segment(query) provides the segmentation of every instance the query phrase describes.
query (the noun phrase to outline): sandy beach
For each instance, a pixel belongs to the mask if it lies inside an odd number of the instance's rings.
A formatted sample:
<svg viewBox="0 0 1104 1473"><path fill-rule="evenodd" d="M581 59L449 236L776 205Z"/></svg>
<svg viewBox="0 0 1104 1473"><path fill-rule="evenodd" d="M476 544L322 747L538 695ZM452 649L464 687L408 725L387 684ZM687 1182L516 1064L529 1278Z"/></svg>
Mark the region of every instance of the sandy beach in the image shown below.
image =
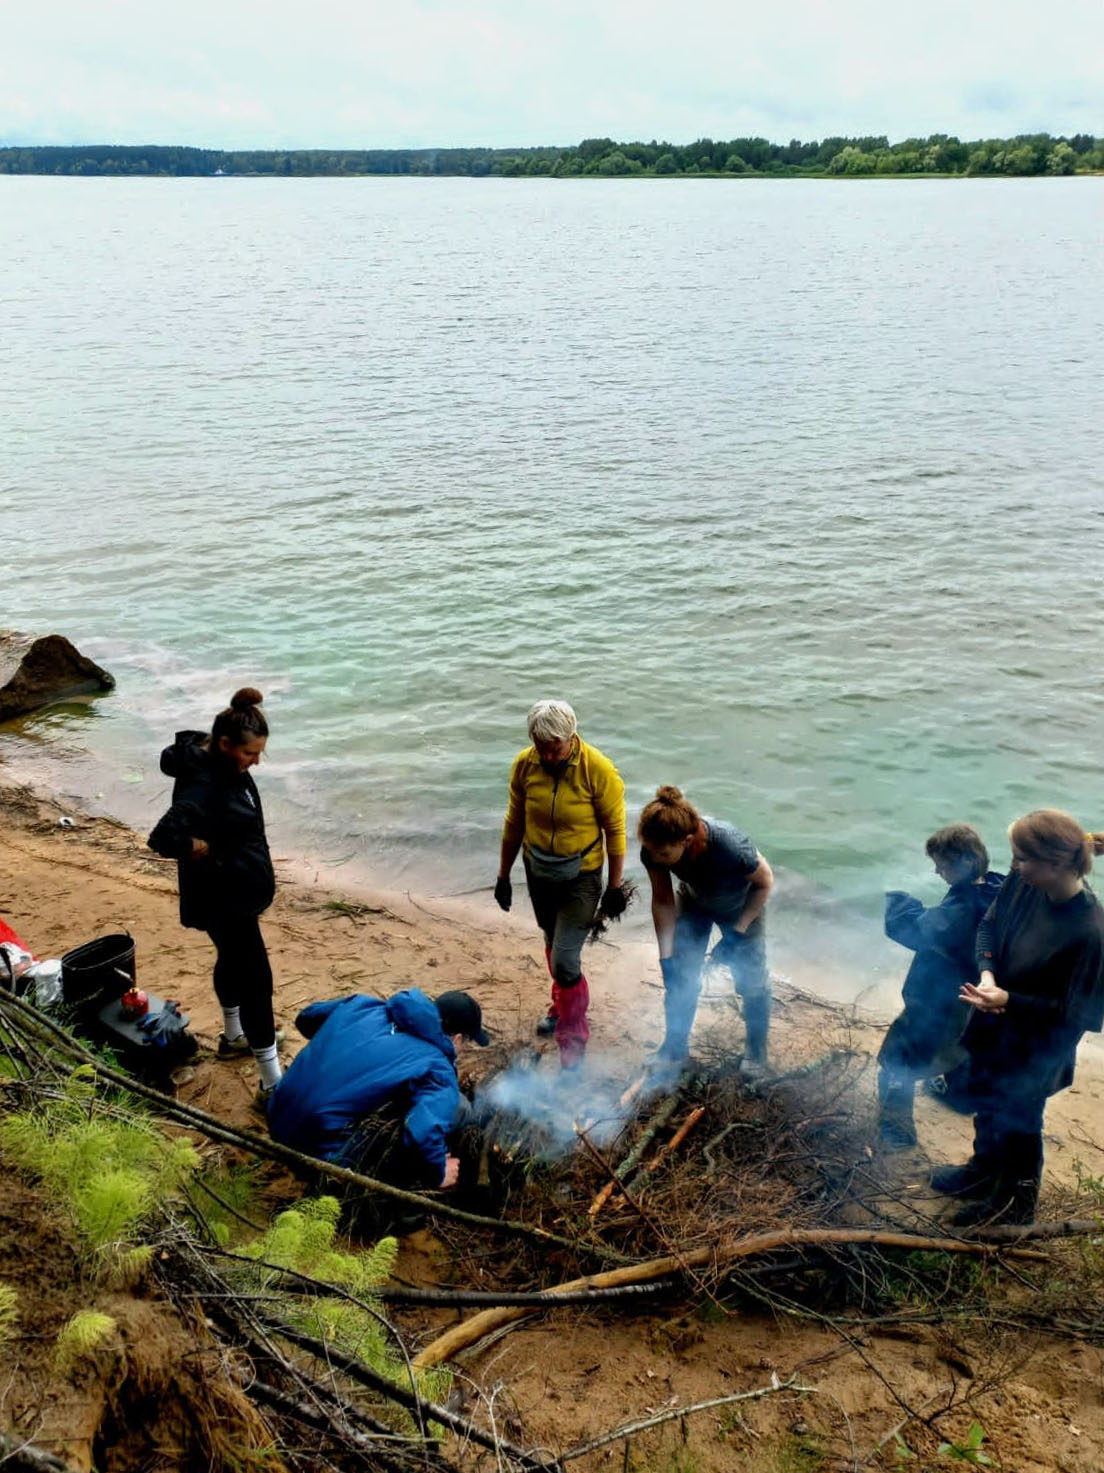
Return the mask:
<svg viewBox="0 0 1104 1473"><path fill-rule="evenodd" d="M865 1359L841 1358L838 1339L828 1327L764 1316L727 1318L716 1324L689 1315L641 1314L621 1325L597 1314L564 1310L520 1326L502 1346L466 1369L485 1396L505 1383L531 1437L556 1446L665 1405L716 1396L802 1365L821 1366L816 1382L871 1444L901 1419L899 1405L869 1377ZM153 858L141 836L116 820L91 816L10 780L1 785L0 912L42 957L54 955L101 934L127 929L135 938L139 982L184 1004L203 1047L177 1094L246 1128L258 1128L249 1106L257 1078L252 1059L218 1062L213 1054L220 1018L210 981L211 951L205 936L179 927L174 867ZM350 893L292 878L293 862L283 859L277 900L263 922L276 976L276 1012L292 1052L300 1043L292 1025L297 1010L311 999L358 990L388 993L402 986L469 988L481 1001L495 1041L490 1049L470 1051L462 1065L483 1074L531 1035L547 996L543 959L524 904L503 918L484 897L447 901L401 893ZM1001 1378L987 1393L982 1369L976 1411L958 1413L963 1428L977 1414L1020 1473L1091 1473L1104 1432L1104 1416L1093 1388L1101 1359L1097 1350L1040 1337L1005 1366L999 1346L991 1352ZM589 1076L630 1078L662 1030L661 990L651 947L613 943L588 952L593 1001ZM1080 1162L1094 1175L1104 1174L1104 1082L1096 1043L1083 1047L1076 1087L1052 1100L1047 1119L1047 1161L1041 1215L1060 1213ZM838 1045L873 1056L881 1036L882 1022L777 978L772 1051L776 1069L787 1069ZM989 1365L981 1348L962 1351L951 1332L937 1326L866 1337L865 1348L905 1397L917 1406L946 1387L949 1364ZM895 1164L901 1204L911 1199L921 1213L942 1210L925 1184L927 1160L960 1159L969 1152L970 1122L921 1097L917 1109L921 1147ZM714 978L700 1009L694 1047L740 1049L743 1029L736 1007ZM433 1284L449 1273L436 1240L420 1233L405 1241L399 1270L407 1282ZM666 1468L748 1468L735 1448L721 1450L705 1423L697 1427L712 1462L656 1463ZM748 1412L751 1439L792 1438L792 1412ZM588 1470L609 1466L598 1453L579 1465ZM58 1436L76 1436L59 1408ZM541 1067L557 1068L554 1046ZM783 1466L766 1458L755 1469Z"/></svg>

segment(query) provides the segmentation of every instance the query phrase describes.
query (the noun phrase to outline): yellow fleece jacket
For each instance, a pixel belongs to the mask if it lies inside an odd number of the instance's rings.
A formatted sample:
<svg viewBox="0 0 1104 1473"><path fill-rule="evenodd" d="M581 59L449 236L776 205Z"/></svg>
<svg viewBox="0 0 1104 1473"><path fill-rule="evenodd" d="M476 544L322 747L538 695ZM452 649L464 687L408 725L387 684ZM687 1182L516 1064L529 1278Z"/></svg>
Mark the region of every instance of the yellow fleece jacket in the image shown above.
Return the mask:
<svg viewBox="0 0 1104 1473"><path fill-rule="evenodd" d="M545 770L533 745L519 753L511 768L508 805L502 838L522 842L526 851L531 847L562 856L578 853L593 845L580 862L583 873L600 868L604 861L603 833L610 855L623 855L626 851L626 820L623 782L616 768L602 753L575 736L573 750L562 775L554 775Z"/></svg>

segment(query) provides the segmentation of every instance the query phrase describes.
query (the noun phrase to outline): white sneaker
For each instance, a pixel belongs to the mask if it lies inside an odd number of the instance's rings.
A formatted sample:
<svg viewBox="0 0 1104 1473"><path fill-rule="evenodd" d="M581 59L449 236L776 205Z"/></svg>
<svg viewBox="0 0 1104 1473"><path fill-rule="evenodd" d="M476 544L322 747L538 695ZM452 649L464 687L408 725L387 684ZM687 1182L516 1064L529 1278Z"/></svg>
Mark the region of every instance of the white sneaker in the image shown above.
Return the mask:
<svg viewBox="0 0 1104 1473"><path fill-rule="evenodd" d="M217 1058L222 1059L242 1057L251 1054L251 1048L248 1040L244 1033L232 1039L228 1039L224 1033L220 1032L217 1049ZM285 1037L285 1031L278 1028L275 1033L275 1041L278 1046L283 1044Z"/></svg>

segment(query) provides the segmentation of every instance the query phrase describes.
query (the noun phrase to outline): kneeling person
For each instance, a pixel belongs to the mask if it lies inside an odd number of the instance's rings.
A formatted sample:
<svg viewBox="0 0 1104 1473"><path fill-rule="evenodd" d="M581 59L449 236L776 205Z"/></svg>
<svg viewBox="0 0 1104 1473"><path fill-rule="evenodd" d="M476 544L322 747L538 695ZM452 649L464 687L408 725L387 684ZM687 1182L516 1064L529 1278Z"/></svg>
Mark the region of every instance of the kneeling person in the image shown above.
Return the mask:
<svg viewBox="0 0 1104 1473"><path fill-rule="evenodd" d="M478 1003L466 992L450 991L433 1000L416 988L401 991L385 1001L359 994L309 1005L296 1018L296 1027L310 1040L293 1061L274 1090L267 1109L272 1139L323 1160L340 1161L361 1121L382 1108L398 1106L404 1117L404 1144L422 1162L427 1186L449 1188L456 1184L460 1164L448 1151L447 1138L456 1123L460 1100L456 1057L464 1039L485 1047L488 1041Z"/></svg>

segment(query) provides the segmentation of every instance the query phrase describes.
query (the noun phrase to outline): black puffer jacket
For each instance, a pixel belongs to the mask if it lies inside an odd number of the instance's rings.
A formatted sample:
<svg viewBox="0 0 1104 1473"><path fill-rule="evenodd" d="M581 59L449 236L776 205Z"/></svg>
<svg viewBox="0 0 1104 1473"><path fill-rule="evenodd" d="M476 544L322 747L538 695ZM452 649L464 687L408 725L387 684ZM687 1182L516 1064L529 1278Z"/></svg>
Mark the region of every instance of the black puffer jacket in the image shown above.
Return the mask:
<svg viewBox="0 0 1104 1473"><path fill-rule="evenodd" d="M207 750L207 733L183 730L161 755L161 771L174 778L173 803L150 834L147 845L160 856L177 859L182 925L204 930L229 920L260 915L271 903L275 892L275 877L266 837L260 798L251 776ZM211 854L203 859L192 859L192 839L206 840Z"/></svg>

